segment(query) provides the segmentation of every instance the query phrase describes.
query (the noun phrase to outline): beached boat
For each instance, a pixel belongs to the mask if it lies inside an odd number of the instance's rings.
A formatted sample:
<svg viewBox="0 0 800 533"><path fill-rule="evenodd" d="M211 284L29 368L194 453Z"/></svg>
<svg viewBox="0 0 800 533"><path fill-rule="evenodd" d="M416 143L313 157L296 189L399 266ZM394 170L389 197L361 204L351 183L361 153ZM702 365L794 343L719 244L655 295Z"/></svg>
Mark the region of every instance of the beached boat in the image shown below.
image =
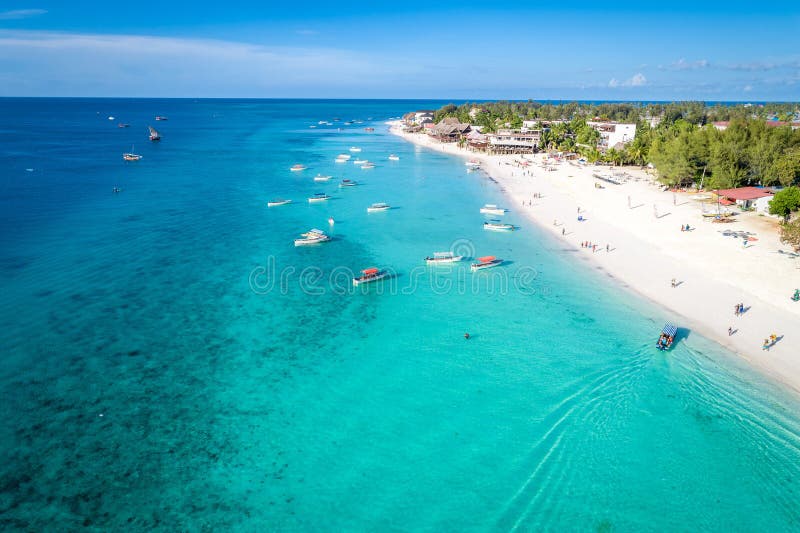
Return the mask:
<svg viewBox="0 0 800 533"><path fill-rule="evenodd" d="M477 258L477 263L473 263L470 267L472 271L476 271L489 268L495 267L502 264L503 260L499 259L494 256L485 256Z"/></svg>
<svg viewBox="0 0 800 533"><path fill-rule="evenodd" d="M457 256L452 252L435 252L432 257L426 257L425 260L427 264L432 265L444 264L458 262L462 260L464 256Z"/></svg>
<svg viewBox="0 0 800 533"><path fill-rule="evenodd" d="M465 161L465 165L469 168L477 168L481 166L481 162L479 160L473 159L466 162Z"/></svg>
<svg viewBox="0 0 800 533"><path fill-rule="evenodd" d="M296 172L297 171L302 171L307 169L307 167L301 164L294 164L290 169L290 171Z"/></svg>
<svg viewBox="0 0 800 533"><path fill-rule="evenodd" d="M169 119L165 116L156 116L155 119L157 121L166 121Z"/></svg>
<svg viewBox="0 0 800 533"><path fill-rule="evenodd" d="M386 203L373 203L370 207L366 208L368 213L375 212L386 211L392 208L391 207L390 205Z"/></svg>
<svg viewBox="0 0 800 533"><path fill-rule="evenodd" d="M355 153L360 152L363 150L359 147L351 147L349 150L349 151Z"/></svg>
<svg viewBox="0 0 800 533"><path fill-rule="evenodd" d="M149 130L149 140L152 141L160 141L161 137L159 132L154 128L150 126L148 126Z"/></svg>
<svg viewBox="0 0 800 533"><path fill-rule="evenodd" d="M324 193L317 193L313 196L308 198L308 202L310 203L321 202L329 200L331 197Z"/></svg>
<svg viewBox="0 0 800 533"><path fill-rule="evenodd" d="M126 161L137 161L142 159L142 156L134 153L134 148L132 145L131 152L123 154L123 159Z"/></svg>
<svg viewBox="0 0 800 533"><path fill-rule="evenodd" d="M362 284L374 282L386 278L389 274L387 271L372 267L361 271L361 275L353 279L353 286L357 286Z"/></svg>
<svg viewBox="0 0 800 533"><path fill-rule="evenodd" d="M492 231L513 231L517 228L512 224L502 223L498 221L490 221L483 224L484 229Z"/></svg>
<svg viewBox="0 0 800 533"><path fill-rule="evenodd" d="M503 215L509 211L504 208L499 207L494 204L486 204L480 209L480 213L485 214L499 215Z"/></svg>
<svg viewBox="0 0 800 533"><path fill-rule="evenodd" d="M677 333L677 328L674 324L667 323L663 328L656 345L657 349L664 351L670 349L674 341L675 337Z"/></svg>
<svg viewBox="0 0 800 533"><path fill-rule="evenodd" d="M360 159L356 159L352 161L354 165L361 165L365 164L369 162L368 160Z"/></svg>
<svg viewBox="0 0 800 533"><path fill-rule="evenodd" d="M339 185L339 188L352 187L356 186L359 184L357 182L349 179L343 179Z"/></svg>
<svg viewBox="0 0 800 533"><path fill-rule="evenodd" d="M295 239L294 242L295 246L299 246L312 245L319 244L325 242L330 241L330 237L320 230L316 229L313 229L308 232L301 234L301 238Z"/></svg>
<svg viewBox="0 0 800 533"><path fill-rule="evenodd" d="M314 181L317 182L325 182L330 181L333 177L334 176L324 175L318 174L318 175L314 177Z"/></svg>
<svg viewBox="0 0 800 533"><path fill-rule="evenodd" d="M375 164L370 162L367 162L362 165L361 164L361 169L370 169L375 168L376 165Z"/></svg>
<svg viewBox="0 0 800 533"><path fill-rule="evenodd" d="M284 205L291 203L292 203L292 200L288 199L273 199L275 200L268 201L267 205L268 207L272 207Z"/></svg>

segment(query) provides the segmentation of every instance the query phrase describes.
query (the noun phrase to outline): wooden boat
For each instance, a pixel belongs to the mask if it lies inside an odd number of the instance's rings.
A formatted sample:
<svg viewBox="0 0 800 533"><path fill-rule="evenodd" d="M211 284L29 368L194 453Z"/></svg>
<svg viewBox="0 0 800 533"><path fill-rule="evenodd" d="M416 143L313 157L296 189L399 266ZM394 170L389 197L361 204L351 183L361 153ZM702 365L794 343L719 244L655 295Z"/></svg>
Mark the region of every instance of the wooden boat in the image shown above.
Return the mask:
<svg viewBox="0 0 800 533"><path fill-rule="evenodd" d="M476 263L471 264L471 268L472 272L484 269L495 267L502 264L503 260L499 259L494 256L484 256L478 258Z"/></svg>
<svg viewBox="0 0 800 533"><path fill-rule="evenodd" d="M291 167L290 166L290 171L296 172L298 171L302 171L307 169L307 167L301 164L296 164Z"/></svg>
<svg viewBox="0 0 800 533"><path fill-rule="evenodd" d="M357 182L349 179L343 179L339 185L339 188L351 187L358 186Z"/></svg>
<svg viewBox="0 0 800 533"><path fill-rule="evenodd" d="M330 181L333 177L328 175L324 175L318 174L318 175L314 177L314 181L317 182L325 182Z"/></svg>
<svg viewBox="0 0 800 533"><path fill-rule="evenodd" d="M375 164L368 161L360 167L362 168L360 169L370 169L375 168L376 165Z"/></svg>
<svg viewBox="0 0 800 533"><path fill-rule="evenodd" d="M375 212L385 211L391 209L390 205L386 203L375 203L366 209L368 213Z"/></svg>
<svg viewBox="0 0 800 533"><path fill-rule="evenodd" d="M268 207L272 207L284 205L291 203L292 203L292 200L288 199L277 199L269 201L268 201L267 205Z"/></svg>
<svg viewBox="0 0 800 533"><path fill-rule="evenodd" d="M308 202L311 203L321 202L329 200L331 197L324 193L317 193L313 196L308 198Z"/></svg>
<svg viewBox="0 0 800 533"><path fill-rule="evenodd" d="M452 252L434 252L433 256L425 258L426 263L430 265L446 264L450 263L459 262L463 259L463 256L457 256Z"/></svg>
<svg viewBox="0 0 800 533"><path fill-rule="evenodd" d="M659 338L655 346L660 350L664 351L670 349L674 341L675 337L677 333L677 328L674 324L667 323L663 328Z"/></svg>
<svg viewBox="0 0 800 533"><path fill-rule="evenodd" d="M504 208L499 207L494 204L486 204L480 209L480 213L485 214L500 215L504 215L508 210Z"/></svg>
<svg viewBox="0 0 800 533"><path fill-rule="evenodd" d="M325 242L330 241L330 237L320 230L316 229L313 229L308 232L301 234L301 238L294 240L295 246L299 246L312 245L319 244Z"/></svg>
<svg viewBox="0 0 800 533"><path fill-rule="evenodd" d="M149 140L152 141L159 141L161 138L160 133L154 128L150 126L148 126L149 130Z"/></svg>
<svg viewBox="0 0 800 533"><path fill-rule="evenodd" d="M483 224L484 229L492 231L513 231L517 229L513 224L503 223L497 221L490 221Z"/></svg>
<svg viewBox="0 0 800 533"><path fill-rule="evenodd" d="M155 119L157 121L166 121L169 119L165 116L156 116Z"/></svg>
<svg viewBox="0 0 800 533"><path fill-rule="evenodd" d="M118 128L128 128L130 125L131 124L123 123L119 123L118 126Z"/></svg>
<svg viewBox="0 0 800 533"><path fill-rule="evenodd" d="M383 279L389 275L387 271L372 267L361 271L361 276L357 277L353 279L353 286L357 286L363 284L374 282Z"/></svg>

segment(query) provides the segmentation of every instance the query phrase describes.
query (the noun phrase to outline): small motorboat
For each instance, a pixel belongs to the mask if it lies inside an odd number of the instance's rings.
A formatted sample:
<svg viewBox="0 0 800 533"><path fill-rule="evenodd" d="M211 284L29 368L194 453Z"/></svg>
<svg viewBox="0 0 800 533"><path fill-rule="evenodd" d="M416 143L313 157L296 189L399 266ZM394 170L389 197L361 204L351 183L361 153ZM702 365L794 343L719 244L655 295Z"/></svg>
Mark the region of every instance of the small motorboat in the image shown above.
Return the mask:
<svg viewBox="0 0 800 533"><path fill-rule="evenodd" d="M663 328L658 340L655 346L660 350L665 351L671 348L677 333L677 328L674 324L667 323Z"/></svg>
<svg viewBox="0 0 800 533"><path fill-rule="evenodd" d="M115 120L115 117L114 116L110 116L109 115L108 120L111 121Z"/></svg>
<svg viewBox="0 0 800 533"><path fill-rule="evenodd" d="M485 214L499 215L503 215L509 211L504 208L499 207L494 204L486 204L480 209L480 213Z"/></svg>
<svg viewBox="0 0 800 533"><path fill-rule="evenodd" d="M166 121L169 119L165 116L156 116L155 119L157 121Z"/></svg>
<svg viewBox="0 0 800 533"><path fill-rule="evenodd" d="M357 182L349 179L344 179L339 183L339 188L352 187L356 186L359 184Z"/></svg>
<svg viewBox="0 0 800 533"><path fill-rule="evenodd" d="M305 233L301 234L301 238L295 239L294 242L295 246L301 246L319 244L325 242L330 241L330 237L325 234L325 233L318 229L311 229L310 231Z"/></svg>
<svg viewBox="0 0 800 533"><path fill-rule="evenodd" d="M503 260L499 259L494 256L484 256L478 258L476 263L471 264L470 268L473 272L484 269L495 267L502 264Z"/></svg>
<svg viewBox="0 0 800 533"><path fill-rule="evenodd" d="M370 207L366 208L368 213L375 212L386 211L392 208L391 207L390 205L386 203L373 203Z"/></svg>
<svg viewBox="0 0 800 533"><path fill-rule="evenodd" d="M290 169L290 171L296 172L298 171L302 171L307 169L307 167L301 164L294 164Z"/></svg>
<svg viewBox="0 0 800 533"><path fill-rule="evenodd" d="M361 169L370 169L375 168L376 165L375 164L368 161L367 162L362 165L361 164Z"/></svg>
<svg viewBox="0 0 800 533"><path fill-rule="evenodd" d="M367 160L360 159L356 159L352 161L354 165L362 165L370 162Z"/></svg>
<svg viewBox="0 0 800 533"><path fill-rule="evenodd" d="M308 198L308 202L311 203L321 202L329 200L331 197L324 193L317 193L313 196Z"/></svg>
<svg viewBox="0 0 800 533"><path fill-rule="evenodd" d="M337 156L335 160L336 163L345 163L351 159L351 155L349 154L342 153Z"/></svg>
<svg viewBox="0 0 800 533"><path fill-rule="evenodd" d="M353 279L353 286L357 286L361 284L369 283L377 281L383 279L389 275L387 271L372 267L361 271L361 276L357 277Z"/></svg>
<svg viewBox="0 0 800 533"><path fill-rule="evenodd" d="M118 126L118 128L128 128L130 125L131 124L123 123L119 123Z"/></svg>
<svg viewBox="0 0 800 533"><path fill-rule="evenodd" d="M292 203L292 200L288 199L273 199L275 200L268 201L267 205L268 207L272 207L286 205Z"/></svg>
<svg viewBox="0 0 800 533"><path fill-rule="evenodd" d="M398 161L400 160L399 156L395 155L396 154L392 154L388 156L388 159L392 161Z"/></svg>
<svg viewBox="0 0 800 533"><path fill-rule="evenodd" d="M445 264L449 263L460 262L463 258L463 256L457 256L452 252L435 252L432 257L426 257L425 260L427 264L432 265Z"/></svg>
<svg viewBox="0 0 800 533"><path fill-rule="evenodd" d="M360 152L363 150L359 147L351 147L349 150L349 151L355 153Z"/></svg>
<svg viewBox="0 0 800 533"><path fill-rule="evenodd" d="M365 127L364 130L368 132L373 132L375 131L374 127Z"/></svg>
<svg viewBox="0 0 800 533"><path fill-rule="evenodd" d="M506 223L502 223L498 221L490 221L488 222L484 222L483 226L485 230L496 231L513 231L517 229L513 224Z"/></svg>
<svg viewBox="0 0 800 533"><path fill-rule="evenodd" d="M318 175L314 177L314 181L317 182L325 182L330 181L333 177L334 176L324 175L318 174Z"/></svg>

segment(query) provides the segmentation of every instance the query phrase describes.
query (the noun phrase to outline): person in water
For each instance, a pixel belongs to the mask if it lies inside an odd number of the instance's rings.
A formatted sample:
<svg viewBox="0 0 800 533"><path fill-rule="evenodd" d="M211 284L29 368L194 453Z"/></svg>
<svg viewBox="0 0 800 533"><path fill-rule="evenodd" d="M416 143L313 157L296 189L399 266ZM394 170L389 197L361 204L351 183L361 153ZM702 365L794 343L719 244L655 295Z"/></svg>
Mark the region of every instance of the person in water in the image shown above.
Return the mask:
<svg viewBox="0 0 800 533"><path fill-rule="evenodd" d="M464 338L467 340L471 339L470 338L470 334L467 332L468 333L464 333Z"/></svg>

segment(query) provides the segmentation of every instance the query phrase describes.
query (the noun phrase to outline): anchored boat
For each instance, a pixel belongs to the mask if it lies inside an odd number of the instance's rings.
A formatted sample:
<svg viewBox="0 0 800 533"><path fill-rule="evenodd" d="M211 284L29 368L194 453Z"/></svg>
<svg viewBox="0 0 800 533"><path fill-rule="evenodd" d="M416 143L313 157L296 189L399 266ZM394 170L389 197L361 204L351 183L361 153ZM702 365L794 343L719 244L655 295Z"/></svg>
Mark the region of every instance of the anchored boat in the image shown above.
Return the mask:
<svg viewBox="0 0 800 533"><path fill-rule="evenodd" d="M290 169L290 171L296 172L297 171L302 171L307 169L307 167L301 164L294 164Z"/></svg>
<svg viewBox="0 0 800 533"><path fill-rule="evenodd" d="M677 333L677 328L674 324L667 323L663 328L658 340L655 346L660 350L665 351L671 348Z"/></svg>
<svg viewBox="0 0 800 533"><path fill-rule="evenodd" d="M493 256L484 256L478 258L476 263L471 264L471 268L472 272L484 269L495 267L501 264L504 261Z"/></svg>
<svg viewBox="0 0 800 533"><path fill-rule="evenodd" d="M339 188L351 187L358 186L357 182L349 179L343 179L339 185Z"/></svg>
<svg viewBox="0 0 800 533"><path fill-rule="evenodd" d="M142 156L133 152L134 148L133 145L131 151L131 152L123 154L123 159L126 161L138 161L142 159Z"/></svg>
<svg viewBox="0 0 800 533"><path fill-rule="evenodd" d="M268 201L267 205L268 207L272 207L284 205L288 204L292 202L292 200L288 199L277 199L269 201Z"/></svg>
<svg viewBox="0 0 800 533"><path fill-rule="evenodd" d="M484 229L494 231L513 231L517 229L513 224L503 223L496 221L490 221L483 224Z"/></svg>
<svg viewBox="0 0 800 533"><path fill-rule="evenodd" d="M504 208L499 207L494 204L486 204L479 210L481 214L503 215L509 211Z"/></svg>
<svg viewBox="0 0 800 533"><path fill-rule="evenodd" d="M392 161L398 161L400 160L399 156L395 155L396 154L392 154L388 156L388 159Z"/></svg>
<svg viewBox="0 0 800 533"><path fill-rule="evenodd" d="M321 202L329 200L331 197L324 193L317 193L313 196L308 198L308 202L310 203Z"/></svg>
<svg viewBox="0 0 800 533"><path fill-rule="evenodd" d="M361 276L357 277L353 279L353 285L357 286L361 284L369 283L377 281L383 279L389 275L387 271L372 267L361 271Z"/></svg>
<svg viewBox="0 0 800 533"><path fill-rule="evenodd" d="M361 148L357 147L351 147L349 150L350 152L357 153L362 151Z"/></svg>
<svg viewBox="0 0 800 533"><path fill-rule="evenodd" d="M149 140L152 141L157 141L161 140L161 137L159 132L154 128L150 126L148 126L149 130Z"/></svg>
<svg viewBox="0 0 800 533"><path fill-rule="evenodd" d="M373 212L385 211L391 209L390 205L386 203L375 203L366 209L368 213Z"/></svg>
<svg viewBox="0 0 800 533"><path fill-rule="evenodd" d="M328 175L324 175L318 174L318 175L314 177L314 181L317 182L325 182L330 181L333 177Z"/></svg>
<svg viewBox="0 0 800 533"><path fill-rule="evenodd" d="M299 246L319 244L325 242L330 241L330 237L320 230L316 229L313 229L305 233L301 234L301 238L294 240L295 246Z"/></svg>
<svg viewBox="0 0 800 533"><path fill-rule="evenodd" d="M435 252L432 257L426 257L425 260L427 264L432 265L444 264L449 263L460 262L463 258L463 256L457 256L452 252Z"/></svg>

